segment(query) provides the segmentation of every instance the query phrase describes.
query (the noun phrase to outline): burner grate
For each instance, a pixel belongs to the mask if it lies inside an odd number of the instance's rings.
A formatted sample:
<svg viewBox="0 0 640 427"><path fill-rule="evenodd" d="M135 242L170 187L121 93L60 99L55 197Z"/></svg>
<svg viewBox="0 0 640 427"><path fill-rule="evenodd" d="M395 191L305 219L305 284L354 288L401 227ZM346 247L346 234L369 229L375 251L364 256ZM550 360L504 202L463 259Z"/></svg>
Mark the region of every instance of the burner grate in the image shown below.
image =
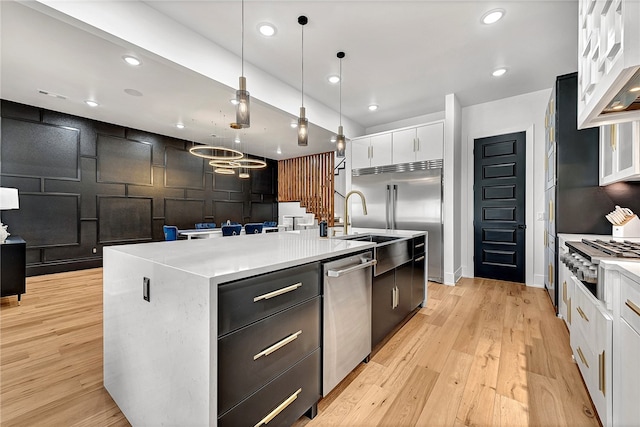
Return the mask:
<svg viewBox="0 0 640 427"><path fill-rule="evenodd" d="M582 239L583 243L603 252L612 257L636 258L640 258L640 243L624 240L626 241L604 241L599 239L595 240Z"/></svg>

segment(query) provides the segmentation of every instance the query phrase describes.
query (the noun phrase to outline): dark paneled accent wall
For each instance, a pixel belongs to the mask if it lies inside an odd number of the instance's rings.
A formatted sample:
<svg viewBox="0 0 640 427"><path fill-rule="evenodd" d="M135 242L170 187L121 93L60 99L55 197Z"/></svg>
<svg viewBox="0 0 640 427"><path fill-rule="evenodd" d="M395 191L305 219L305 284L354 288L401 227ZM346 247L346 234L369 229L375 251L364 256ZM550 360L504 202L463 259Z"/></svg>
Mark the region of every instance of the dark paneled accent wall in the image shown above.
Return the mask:
<svg viewBox="0 0 640 427"><path fill-rule="evenodd" d="M162 226L166 224L193 229L196 222L215 222L219 225L227 220L243 223L277 220L277 162L268 159L267 169L252 171L250 179L240 179L236 176L216 175L204 160L188 153L191 142L3 100L1 107L0 186L19 188L20 210L1 211L2 222L9 225L9 233L23 237L27 242L27 275L33 275L102 266L102 246L164 240Z"/></svg>

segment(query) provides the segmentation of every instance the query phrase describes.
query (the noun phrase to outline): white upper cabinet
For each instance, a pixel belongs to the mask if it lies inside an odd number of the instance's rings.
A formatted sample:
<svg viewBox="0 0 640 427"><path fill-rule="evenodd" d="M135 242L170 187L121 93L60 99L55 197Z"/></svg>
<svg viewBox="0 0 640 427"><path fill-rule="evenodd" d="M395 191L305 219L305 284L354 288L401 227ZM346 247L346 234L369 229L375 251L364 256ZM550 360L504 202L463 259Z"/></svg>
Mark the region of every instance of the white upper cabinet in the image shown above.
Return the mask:
<svg viewBox="0 0 640 427"><path fill-rule="evenodd" d="M444 122L436 122L431 124L426 125L415 128L405 129L393 132L393 164L408 163L418 161L441 159L443 158L444 128Z"/></svg>
<svg viewBox="0 0 640 427"><path fill-rule="evenodd" d="M625 105L629 103L633 94L630 90L640 82L640 4L639 0L579 0L578 41L578 71L579 75L578 96L578 129L640 119L640 110L619 111L612 107L618 105Z"/></svg>
<svg viewBox="0 0 640 427"><path fill-rule="evenodd" d="M392 164L392 133L385 133L351 140L351 168L355 169L387 165Z"/></svg>
<svg viewBox="0 0 640 427"><path fill-rule="evenodd" d="M636 181L640 180L640 121L629 122L603 126L600 127L600 177L599 182L601 186L623 181Z"/></svg>

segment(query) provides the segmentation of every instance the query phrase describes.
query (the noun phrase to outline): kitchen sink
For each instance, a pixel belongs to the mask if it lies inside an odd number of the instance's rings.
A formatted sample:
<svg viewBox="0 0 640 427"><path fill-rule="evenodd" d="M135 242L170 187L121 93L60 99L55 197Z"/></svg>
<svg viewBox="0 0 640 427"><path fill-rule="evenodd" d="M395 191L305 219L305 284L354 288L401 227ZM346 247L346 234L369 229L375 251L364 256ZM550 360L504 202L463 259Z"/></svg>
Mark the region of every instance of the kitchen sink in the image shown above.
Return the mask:
<svg viewBox="0 0 640 427"><path fill-rule="evenodd" d="M336 238L346 240L370 242L376 243L374 250L374 258L378 262L374 267L374 276L378 276L399 266L412 260L412 252L411 239L407 237L394 236L370 234L360 234L358 235L349 235Z"/></svg>
<svg viewBox="0 0 640 427"><path fill-rule="evenodd" d="M342 237L339 237L339 239L346 240L373 242L379 244L381 244L401 239L404 237L392 236L385 236L369 234L363 234L361 235L350 235Z"/></svg>

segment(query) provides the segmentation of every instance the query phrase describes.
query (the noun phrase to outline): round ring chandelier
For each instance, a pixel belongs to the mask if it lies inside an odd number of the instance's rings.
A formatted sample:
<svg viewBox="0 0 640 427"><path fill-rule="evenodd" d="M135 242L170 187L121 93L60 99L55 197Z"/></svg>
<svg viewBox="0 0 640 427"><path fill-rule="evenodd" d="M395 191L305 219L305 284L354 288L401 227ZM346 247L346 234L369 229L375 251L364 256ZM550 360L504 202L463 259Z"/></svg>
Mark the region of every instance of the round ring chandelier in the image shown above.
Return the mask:
<svg viewBox="0 0 640 427"><path fill-rule="evenodd" d="M255 159L243 158L244 159L234 160L233 163L239 165L235 167L239 167L247 169L258 169L266 167L267 165L265 161Z"/></svg>
<svg viewBox="0 0 640 427"><path fill-rule="evenodd" d="M205 145L203 146L194 146L189 149L189 152L194 155L203 158L211 160L226 161L230 161L239 160L244 157L242 152L229 148L218 146L211 146Z"/></svg>

